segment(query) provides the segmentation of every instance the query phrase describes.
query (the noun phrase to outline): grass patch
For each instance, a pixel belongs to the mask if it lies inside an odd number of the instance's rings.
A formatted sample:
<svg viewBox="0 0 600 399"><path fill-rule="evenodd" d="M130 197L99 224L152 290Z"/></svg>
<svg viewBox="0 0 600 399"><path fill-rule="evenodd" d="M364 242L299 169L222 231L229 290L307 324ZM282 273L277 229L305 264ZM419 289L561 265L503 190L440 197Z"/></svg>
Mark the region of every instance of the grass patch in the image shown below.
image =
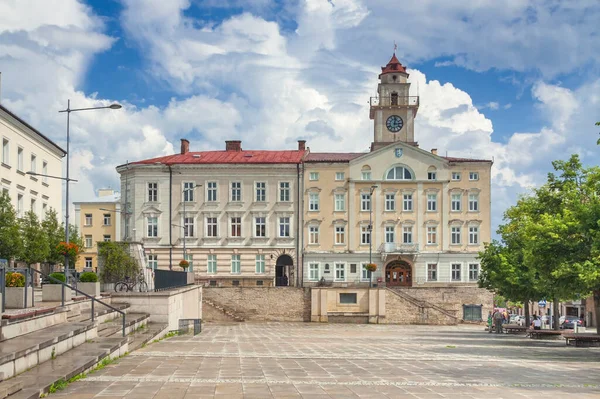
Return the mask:
<svg viewBox="0 0 600 399"><path fill-rule="evenodd" d="M452 345L446 345L446 348L450 348L453 349L457 347L453 345Z"/></svg>
<svg viewBox="0 0 600 399"><path fill-rule="evenodd" d="M170 337L178 336L180 335L178 331L172 331L166 334L162 337L158 339L153 340L153 341L151 342L156 343L165 339L172 338Z"/></svg>
<svg viewBox="0 0 600 399"><path fill-rule="evenodd" d="M68 382L63 379L60 379L51 385L49 389L49 393L51 394L64 389L67 387L68 383Z"/></svg>

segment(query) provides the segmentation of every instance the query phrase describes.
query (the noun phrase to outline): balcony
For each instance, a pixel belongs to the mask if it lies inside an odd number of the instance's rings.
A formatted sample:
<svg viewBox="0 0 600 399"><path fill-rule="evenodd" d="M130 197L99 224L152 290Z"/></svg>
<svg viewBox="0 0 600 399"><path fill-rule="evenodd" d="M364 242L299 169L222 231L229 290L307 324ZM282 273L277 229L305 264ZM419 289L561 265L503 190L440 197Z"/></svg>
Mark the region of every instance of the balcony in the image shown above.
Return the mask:
<svg viewBox="0 0 600 399"><path fill-rule="evenodd" d="M380 245L378 250L381 254L382 260L386 259L387 255L416 255L419 250L418 244L396 243L384 243Z"/></svg>
<svg viewBox="0 0 600 399"><path fill-rule="evenodd" d="M388 96L384 97L370 97L370 106L373 107L404 106L415 107L419 107L419 96Z"/></svg>

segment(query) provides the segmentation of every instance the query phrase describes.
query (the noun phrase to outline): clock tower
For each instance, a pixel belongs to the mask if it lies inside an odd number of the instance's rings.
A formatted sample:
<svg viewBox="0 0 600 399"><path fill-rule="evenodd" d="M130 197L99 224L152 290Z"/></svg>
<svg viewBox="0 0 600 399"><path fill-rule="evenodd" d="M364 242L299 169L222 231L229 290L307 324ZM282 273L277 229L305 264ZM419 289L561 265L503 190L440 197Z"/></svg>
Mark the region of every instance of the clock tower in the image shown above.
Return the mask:
<svg viewBox="0 0 600 399"><path fill-rule="evenodd" d="M414 119L417 113L419 105L419 96L409 96L410 84L407 80L409 75L394 53L387 65L383 68L379 76L380 82L378 86L378 97L370 97L370 119L374 120L374 141L371 147L372 151L394 142L404 142L410 144L415 144L414 135Z"/></svg>

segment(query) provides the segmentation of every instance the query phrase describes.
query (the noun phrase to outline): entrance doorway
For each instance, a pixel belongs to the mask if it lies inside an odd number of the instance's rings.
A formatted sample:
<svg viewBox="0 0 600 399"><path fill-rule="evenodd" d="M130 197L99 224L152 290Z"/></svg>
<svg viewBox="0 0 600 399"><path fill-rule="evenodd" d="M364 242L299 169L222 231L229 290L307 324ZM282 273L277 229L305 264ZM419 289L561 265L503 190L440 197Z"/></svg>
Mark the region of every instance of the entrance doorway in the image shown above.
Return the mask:
<svg viewBox="0 0 600 399"><path fill-rule="evenodd" d="M291 273L293 266L293 259L288 255L285 254L278 257L276 262L275 271L275 286L290 286L290 281Z"/></svg>
<svg viewBox="0 0 600 399"><path fill-rule="evenodd" d="M386 267L386 274L385 272L387 286L412 286L412 269L411 265L406 262L402 261L394 261L389 263Z"/></svg>

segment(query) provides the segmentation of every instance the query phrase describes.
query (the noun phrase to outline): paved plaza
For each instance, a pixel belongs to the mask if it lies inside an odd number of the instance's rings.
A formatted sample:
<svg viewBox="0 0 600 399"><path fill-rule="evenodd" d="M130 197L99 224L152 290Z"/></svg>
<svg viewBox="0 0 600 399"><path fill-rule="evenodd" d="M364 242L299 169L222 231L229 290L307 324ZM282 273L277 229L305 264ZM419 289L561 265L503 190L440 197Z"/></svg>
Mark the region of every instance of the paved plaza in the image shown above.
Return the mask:
<svg viewBox="0 0 600 399"><path fill-rule="evenodd" d="M68 388L50 397L89 398L166 398L170 399L189 398L421 398L558 398L563 397L600 398L600 348L584 348L566 347L563 341L547 341L531 340L521 336L488 334L479 326L413 326L292 323L234 324L204 324L201 335L173 337L147 346L92 374L84 380L70 384Z"/></svg>

